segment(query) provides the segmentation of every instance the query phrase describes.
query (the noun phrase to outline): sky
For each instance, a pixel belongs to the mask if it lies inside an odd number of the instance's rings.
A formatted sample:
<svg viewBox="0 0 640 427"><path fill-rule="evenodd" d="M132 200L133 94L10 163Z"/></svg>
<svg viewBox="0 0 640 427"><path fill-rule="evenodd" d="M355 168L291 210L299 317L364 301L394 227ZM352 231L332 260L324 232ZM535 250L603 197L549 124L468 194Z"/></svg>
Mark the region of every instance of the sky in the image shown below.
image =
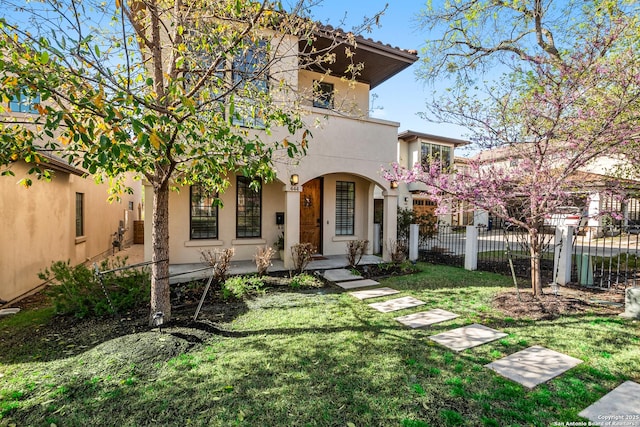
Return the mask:
<svg viewBox="0 0 640 427"><path fill-rule="evenodd" d="M311 10L314 17L322 23L339 26L344 17L344 23L341 28L348 31L364 21L365 16L370 17L388 5L387 9L380 19L380 27L373 27L371 32L362 35L367 38L407 50L414 49L420 53L428 34L418 28L417 15L425 8L426 0L323 0L321 4ZM413 65L376 87L371 93L378 94L374 106L384 108L373 112L372 116L382 119L400 122L399 132L409 130L453 138L465 139L466 130L452 125L429 123L416 114L426 110L425 106L432 88L426 86L423 82L416 79L415 72L420 67L420 60Z"/></svg>

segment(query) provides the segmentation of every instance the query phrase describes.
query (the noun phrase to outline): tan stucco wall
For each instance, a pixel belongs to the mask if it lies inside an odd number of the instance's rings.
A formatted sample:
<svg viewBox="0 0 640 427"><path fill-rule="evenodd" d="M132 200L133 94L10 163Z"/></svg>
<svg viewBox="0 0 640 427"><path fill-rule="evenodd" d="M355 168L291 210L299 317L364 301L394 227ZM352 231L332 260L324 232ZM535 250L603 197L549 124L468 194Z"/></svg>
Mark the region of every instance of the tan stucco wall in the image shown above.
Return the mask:
<svg viewBox="0 0 640 427"><path fill-rule="evenodd" d="M332 84L334 85L334 109L339 111L346 116L364 118L368 117L369 105L369 85L364 83L350 81L333 76L305 70L300 70L298 77L298 81L300 93L305 93L307 98L303 105L313 108L313 99L312 92L314 80ZM328 111L321 108L314 108L314 111L321 113Z"/></svg>
<svg viewBox="0 0 640 427"><path fill-rule="evenodd" d="M231 177L232 185L220 196L224 206L218 210L218 240L190 240L189 203L190 191L188 187L181 188L179 192L172 192L169 201L170 206L169 223L170 246L169 253L171 264L194 263L201 262L201 251L235 247L235 254L233 260L252 260L258 246L273 245L281 231L275 224L276 212L284 212L284 184L280 182L275 182L264 185L262 189L262 238L242 239L236 239L236 177ZM150 221L152 217L152 204L153 192L151 186L145 186L145 200L147 200L145 216L149 221L145 229L145 259L150 260L152 252Z"/></svg>
<svg viewBox="0 0 640 427"><path fill-rule="evenodd" d="M40 286L42 282L36 275L54 261L69 260L75 265L86 261L111 250L112 235L117 229L120 220L124 219L129 202L133 202L134 210L129 212L129 229L125 235L125 241L132 241L133 220L137 219L137 207L141 200L140 182L129 182L135 190L135 195L123 195L121 203L107 203L107 185L96 185L91 178L86 179L57 171L51 182L34 181L33 187L25 188L15 183L26 174L27 168L25 164L15 163L12 167L17 176L0 177L0 221L3 227L0 249L0 299L12 300ZM84 193L85 209L85 237L76 241L75 232L75 192Z"/></svg>

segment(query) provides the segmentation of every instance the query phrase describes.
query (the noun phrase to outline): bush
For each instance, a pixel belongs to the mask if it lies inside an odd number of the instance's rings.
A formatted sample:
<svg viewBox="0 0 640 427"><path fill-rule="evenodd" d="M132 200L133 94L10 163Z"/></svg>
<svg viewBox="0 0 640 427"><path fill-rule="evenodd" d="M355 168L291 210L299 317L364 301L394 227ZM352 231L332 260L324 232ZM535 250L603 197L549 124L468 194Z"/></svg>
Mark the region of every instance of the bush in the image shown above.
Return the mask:
<svg viewBox="0 0 640 427"><path fill-rule="evenodd" d="M306 268L311 261L316 249L312 244L308 243L300 243L291 247L291 251L293 259L294 268L298 273L302 273Z"/></svg>
<svg viewBox="0 0 640 427"><path fill-rule="evenodd" d="M69 261L57 261L38 275L43 280L52 281L50 285L45 292L52 301L56 312L60 314L72 314L80 319L89 316L102 316L128 310L149 302L150 294L150 278L147 270L128 269L101 275L102 284L92 269L83 264L71 266ZM99 267L100 271L106 271L120 268L126 266L126 259L118 258L112 261L104 260Z"/></svg>
<svg viewBox="0 0 640 427"><path fill-rule="evenodd" d="M420 214L412 210L400 208L398 209L397 224L397 239L409 242L410 224L419 224L419 237L420 245L424 245L429 240L437 235L437 229L438 219L433 213L424 213Z"/></svg>
<svg viewBox="0 0 640 427"><path fill-rule="evenodd" d="M227 274L231 264L231 260L235 253L235 248L228 248L226 249L212 251L208 250L201 251L201 260L213 268L213 278L216 283L222 283L227 278Z"/></svg>
<svg viewBox="0 0 640 427"><path fill-rule="evenodd" d="M302 273L295 276L291 279L290 283L290 287L294 289L305 288L313 288L322 287L323 284L318 278L306 273Z"/></svg>
<svg viewBox="0 0 640 427"><path fill-rule="evenodd" d="M262 276L267 273L268 269L272 264L271 261L276 252L273 248L265 246L266 247L258 247L254 258L256 265L258 275Z"/></svg>
<svg viewBox="0 0 640 427"><path fill-rule="evenodd" d="M260 277L254 276L234 276L225 281L222 286L222 295L225 300L233 296L238 299L242 299L247 296L260 290L264 287L264 282Z"/></svg>
<svg viewBox="0 0 640 427"><path fill-rule="evenodd" d="M356 267L359 263L366 252L368 247L369 241L367 240L355 240L347 242L347 260L350 267Z"/></svg>

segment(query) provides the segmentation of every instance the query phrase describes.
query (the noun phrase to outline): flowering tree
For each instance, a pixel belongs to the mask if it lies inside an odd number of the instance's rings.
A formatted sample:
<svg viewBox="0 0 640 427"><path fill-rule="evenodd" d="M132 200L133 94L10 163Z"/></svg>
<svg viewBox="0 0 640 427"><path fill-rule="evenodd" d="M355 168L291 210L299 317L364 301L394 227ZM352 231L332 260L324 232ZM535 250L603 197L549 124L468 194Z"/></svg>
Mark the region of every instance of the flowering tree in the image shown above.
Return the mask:
<svg viewBox="0 0 640 427"><path fill-rule="evenodd" d="M474 1L449 2L440 10L431 9L422 14L423 24L434 33L440 31L441 37L428 42L421 77L431 82L448 79L455 83L447 95L434 101L423 115L428 120L458 124L470 129L476 148L486 150L458 171L443 170L437 161L404 169L397 166L387 172L387 179L424 183L441 209L463 205L485 210L527 231L531 265L531 283L534 296L542 293L540 261L545 241L543 230L544 218L562 206L570 205L577 194L588 191L589 183L579 179L580 173L604 155L625 161L634 153L640 139L640 60L638 54L638 7L630 3L611 1L567 2L531 0L525 1L478 2ZM500 77L481 82L491 72Z"/></svg>
<svg viewBox="0 0 640 427"><path fill-rule="evenodd" d="M3 1L3 8L15 11L0 21L0 96L5 100L30 101L39 114L20 116L0 114L0 169L3 175L13 174L11 163L20 160L34 165L22 183L30 186L32 176L48 178L46 156L57 156L101 179L109 178L114 197L124 190L122 179L128 172L146 180L153 189L152 241L153 251L150 323L155 313L162 312L165 321L170 319L168 205L170 188L197 183L219 194L229 186L229 177L238 173L253 179L254 188L275 178L274 161L304 155L309 134L299 105L304 96L286 77L300 68L323 65L327 72L338 44L353 47L353 33L315 49L318 26L305 16L310 5L301 0L285 11L280 2L241 0L116 0L110 3L90 0L15 2ZM277 130L289 136L279 139L271 136Z"/></svg>

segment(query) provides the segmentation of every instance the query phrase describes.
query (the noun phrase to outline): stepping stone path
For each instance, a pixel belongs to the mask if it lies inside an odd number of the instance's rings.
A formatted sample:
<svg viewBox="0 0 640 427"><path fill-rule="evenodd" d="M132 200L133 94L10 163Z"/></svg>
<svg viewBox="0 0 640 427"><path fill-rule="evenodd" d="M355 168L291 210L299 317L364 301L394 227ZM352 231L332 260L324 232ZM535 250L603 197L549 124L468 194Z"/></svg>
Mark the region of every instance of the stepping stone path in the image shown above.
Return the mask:
<svg viewBox="0 0 640 427"><path fill-rule="evenodd" d="M507 334L479 324L474 324L459 328L443 333L431 336L430 339L438 343L455 351L460 351L487 343L507 336Z"/></svg>
<svg viewBox="0 0 640 427"><path fill-rule="evenodd" d="M382 302L369 304L369 306L383 313L395 311L413 307L425 304L425 302L412 297L403 297L389 300Z"/></svg>
<svg viewBox="0 0 640 427"><path fill-rule="evenodd" d="M361 300L391 295L399 293L399 291L388 287L383 287L381 288L352 292L349 294Z"/></svg>
<svg viewBox="0 0 640 427"><path fill-rule="evenodd" d="M604 396L599 400L582 411L578 415L587 419L595 425L618 425L625 426L640 427L640 384L630 381L626 381Z"/></svg>
<svg viewBox="0 0 640 427"><path fill-rule="evenodd" d="M505 357L484 366L511 380L519 383L530 389L555 377L574 367L583 361L540 346L533 346Z"/></svg>
<svg viewBox="0 0 640 427"><path fill-rule="evenodd" d="M534 346L485 365L489 369L530 389L555 377L583 362L583 361L540 346ZM624 421L626 426L640 427L640 385L631 381L627 381L578 414L599 426L608 421ZM431 336L431 340L458 352L494 341L504 337L509 334L478 324L474 324ZM395 318L395 320L411 328L419 328L457 318L457 314L441 309L433 309L428 311L411 314ZM323 277L344 289L349 289L378 286L379 282L364 278L345 269L326 270ZM383 313L396 311L426 304L414 297L402 297L367 305ZM350 292L352 296L361 300L398 294L400 291L387 287Z"/></svg>
<svg viewBox="0 0 640 427"><path fill-rule="evenodd" d="M459 315L453 313L442 309L434 309L424 312L415 313L395 318L395 320L411 328L419 328L457 318Z"/></svg>

